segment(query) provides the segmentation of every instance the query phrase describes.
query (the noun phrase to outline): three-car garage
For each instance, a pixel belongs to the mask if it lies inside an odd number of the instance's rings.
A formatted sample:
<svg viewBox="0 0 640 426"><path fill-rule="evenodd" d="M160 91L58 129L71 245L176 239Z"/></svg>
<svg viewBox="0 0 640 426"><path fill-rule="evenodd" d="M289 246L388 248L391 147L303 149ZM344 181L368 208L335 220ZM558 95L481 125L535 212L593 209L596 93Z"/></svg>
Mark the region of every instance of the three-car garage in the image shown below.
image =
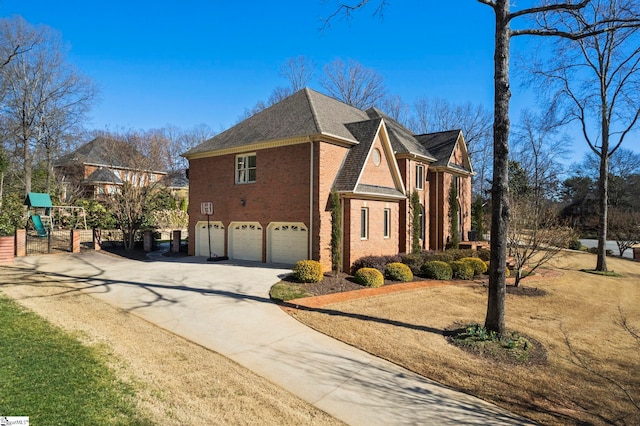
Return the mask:
<svg viewBox="0 0 640 426"><path fill-rule="evenodd" d="M212 253L220 256L224 255L226 246L226 255L232 259L263 262L263 252L265 257L265 261L271 263L294 264L299 260L308 259L309 235L308 227L302 222L271 222L265 228L258 222L231 222L226 228L222 222L210 222L210 229ZM195 242L196 256L209 256L209 234L206 221L201 221L196 224Z"/></svg>

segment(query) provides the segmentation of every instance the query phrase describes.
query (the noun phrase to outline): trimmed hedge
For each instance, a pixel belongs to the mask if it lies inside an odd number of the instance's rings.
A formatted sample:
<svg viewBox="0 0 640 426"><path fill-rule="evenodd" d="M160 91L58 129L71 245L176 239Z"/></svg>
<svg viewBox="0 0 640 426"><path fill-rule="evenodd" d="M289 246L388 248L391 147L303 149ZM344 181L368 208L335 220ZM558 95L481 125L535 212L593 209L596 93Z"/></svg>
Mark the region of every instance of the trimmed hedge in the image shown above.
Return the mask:
<svg viewBox="0 0 640 426"><path fill-rule="evenodd" d="M429 261L424 264L421 269L421 272L428 278L439 280L448 280L452 279L453 273L451 266L446 262L435 260L437 261Z"/></svg>
<svg viewBox="0 0 640 426"><path fill-rule="evenodd" d="M305 283L313 283L322 281L323 277L323 272L322 265L318 261L310 260L301 260L296 263L293 269L294 276L297 281Z"/></svg>
<svg viewBox="0 0 640 426"><path fill-rule="evenodd" d="M459 260L468 264L473 270L474 276L483 275L487 270L487 266L484 261L479 258L475 257L466 257Z"/></svg>
<svg viewBox="0 0 640 426"><path fill-rule="evenodd" d="M396 255L370 255L357 259L352 265L352 273L362 268L374 268L383 273L384 273L387 264L395 262L401 262L400 256Z"/></svg>
<svg viewBox="0 0 640 426"><path fill-rule="evenodd" d="M361 268L355 272L354 277L357 283L369 287L379 287L383 286L384 282L384 278L381 272L374 268Z"/></svg>
<svg viewBox="0 0 640 426"><path fill-rule="evenodd" d="M472 266L468 263L461 260L457 261L453 261L449 263L453 273L454 278L462 280L469 280L473 279L474 274L474 270Z"/></svg>
<svg viewBox="0 0 640 426"><path fill-rule="evenodd" d="M385 277L393 281L408 282L413 280L413 274L410 268L406 264L398 262L394 262L387 265L385 269Z"/></svg>
<svg viewBox="0 0 640 426"><path fill-rule="evenodd" d="M421 268L424 263L424 258L422 254L418 253L411 253L409 254L405 254L401 255L401 259L402 263L407 265L415 275L421 272Z"/></svg>

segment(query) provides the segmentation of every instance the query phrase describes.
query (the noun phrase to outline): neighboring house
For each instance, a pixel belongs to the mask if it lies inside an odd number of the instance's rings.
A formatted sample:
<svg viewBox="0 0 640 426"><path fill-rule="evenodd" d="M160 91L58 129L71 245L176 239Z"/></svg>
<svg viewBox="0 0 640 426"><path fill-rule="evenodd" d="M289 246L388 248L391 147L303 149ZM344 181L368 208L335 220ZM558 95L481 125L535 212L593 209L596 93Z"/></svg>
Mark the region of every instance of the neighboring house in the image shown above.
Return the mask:
<svg viewBox="0 0 640 426"><path fill-rule="evenodd" d="M472 170L462 133L458 130L426 135L416 135L377 109L360 110L309 89L303 89L183 154L189 161L189 236L189 254L209 256L209 233L212 254L238 259L291 264L300 259L316 259L328 270L331 264L331 216L329 202L332 190L340 195L343 223L343 266L346 271L361 256L403 253L411 250L411 216L409 196L415 189L421 200L422 249L443 250L450 236L449 201L450 185L457 185L461 236L464 241L470 228L471 182ZM201 203L212 202L214 211L209 217L201 213Z"/></svg>
<svg viewBox="0 0 640 426"><path fill-rule="evenodd" d="M54 165L56 173L62 184L61 200L67 201L74 197L85 198L98 198L103 195L118 192L120 187L126 182L136 185L148 185L156 183L165 177L167 173L163 171L153 170L148 159L141 155L131 144L102 137L97 137L74 151L57 159Z"/></svg>

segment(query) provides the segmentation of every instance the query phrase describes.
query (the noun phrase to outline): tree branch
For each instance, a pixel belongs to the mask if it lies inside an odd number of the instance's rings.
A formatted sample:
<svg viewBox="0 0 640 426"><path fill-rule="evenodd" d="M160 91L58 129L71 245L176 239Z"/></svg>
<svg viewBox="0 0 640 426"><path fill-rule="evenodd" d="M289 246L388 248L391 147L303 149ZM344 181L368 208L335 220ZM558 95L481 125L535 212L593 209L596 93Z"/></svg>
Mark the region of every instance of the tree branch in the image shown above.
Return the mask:
<svg viewBox="0 0 640 426"><path fill-rule="evenodd" d="M587 6L591 0L584 0L581 2L576 4L564 3L554 4L530 8L515 12L509 14L508 19L513 21L513 19L521 16L539 13L543 13L553 11L562 11L579 10Z"/></svg>

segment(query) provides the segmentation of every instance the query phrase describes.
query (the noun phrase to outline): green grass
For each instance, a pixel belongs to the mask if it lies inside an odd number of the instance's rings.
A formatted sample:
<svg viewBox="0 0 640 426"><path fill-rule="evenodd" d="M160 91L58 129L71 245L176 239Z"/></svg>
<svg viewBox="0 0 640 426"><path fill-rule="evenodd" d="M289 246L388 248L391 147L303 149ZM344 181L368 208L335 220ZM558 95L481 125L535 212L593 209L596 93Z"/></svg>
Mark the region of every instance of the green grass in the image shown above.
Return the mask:
<svg viewBox="0 0 640 426"><path fill-rule="evenodd" d="M591 269L581 269L582 272L584 272L602 276L613 277L622 277L622 275L614 271L599 271Z"/></svg>
<svg viewBox="0 0 640 426"><path fill-rule="evenodd" d="M312 296L312 294L307 292L298 284L281 281L273 285L270 290L270 298L276 302L280 302L285 301Z"/></svg>
<svg viewBox="0 0 640 426"><path fill-rule="evenodd" d="M106 354L98 349L82 345L78 340L7 298L0 297L0 414L8 416L29 416L31 424L56 425L148 425L152 422L137 412L135 405L135 394L133 389L120 381L106 363Z"/></svg>

